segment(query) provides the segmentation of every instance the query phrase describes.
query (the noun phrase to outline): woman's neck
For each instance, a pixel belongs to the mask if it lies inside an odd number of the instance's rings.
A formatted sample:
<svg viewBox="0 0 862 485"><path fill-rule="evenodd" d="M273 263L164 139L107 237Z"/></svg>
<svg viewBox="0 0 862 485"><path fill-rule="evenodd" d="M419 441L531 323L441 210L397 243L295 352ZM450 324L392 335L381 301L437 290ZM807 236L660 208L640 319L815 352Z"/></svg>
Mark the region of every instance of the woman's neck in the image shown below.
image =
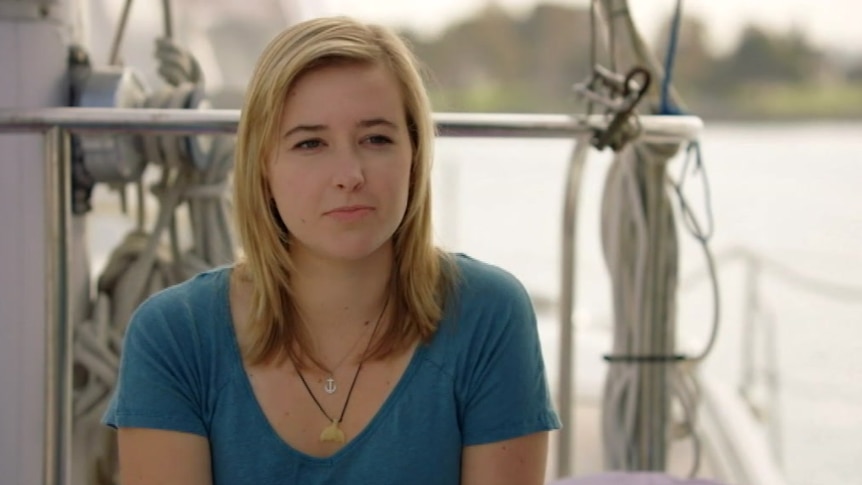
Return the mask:
<svg viewBox="0 0 862 485"><path fill-rule="evenodd" d="M392 272L393 259L391 249L383 248L367 258L354 262L333 261L320 258L306 257L296 258L295 270L292 276L292 285L298 308L310 331L315 334L337 332L364 322L377 321L388 297L389 283Z"/></svg>

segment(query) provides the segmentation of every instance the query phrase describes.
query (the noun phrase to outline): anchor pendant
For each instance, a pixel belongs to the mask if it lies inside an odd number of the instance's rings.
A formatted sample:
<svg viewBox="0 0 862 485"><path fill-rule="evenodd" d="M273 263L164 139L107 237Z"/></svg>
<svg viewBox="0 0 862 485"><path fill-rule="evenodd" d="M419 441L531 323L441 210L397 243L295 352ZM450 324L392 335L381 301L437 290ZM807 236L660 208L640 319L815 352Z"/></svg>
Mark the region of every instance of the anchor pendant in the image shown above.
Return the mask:
<svg viewBox="0 0 862 485"><path fill-rule="evenodd" d="M337 389L337 388L334 377L328 377L325 381L324 389L326 393L331 394L335 393Z"/></svg>

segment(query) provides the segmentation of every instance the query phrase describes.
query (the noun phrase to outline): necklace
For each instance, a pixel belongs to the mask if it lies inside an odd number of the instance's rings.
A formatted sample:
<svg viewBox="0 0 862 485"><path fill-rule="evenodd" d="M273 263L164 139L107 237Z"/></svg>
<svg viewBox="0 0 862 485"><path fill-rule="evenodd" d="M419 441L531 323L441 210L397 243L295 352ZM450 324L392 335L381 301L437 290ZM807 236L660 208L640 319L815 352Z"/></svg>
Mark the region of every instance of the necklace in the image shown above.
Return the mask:
<svg viewBox="0 0 862 485"><path fill-rule="evenodd" d="M363 354L363 358L357 367L340 414L337 420L332 418L326 411L315 396L299 368L294 364L297 372L305 388L312 399L322 413L330 422L328 426L324 428L319 438L321 442L330 442L345 443L345 437L344 433L339 426L343 419L359 374L365 361L366 355L378 327L388 305L389 299L388 296L386 302L375 324L370 337ZM331 376L325 381L334 388L334 378ZM326 388L325 389L327 393L331 394Z"/></svg>
<svg viewBox="0 0 862 485"><path fill-rule="evenodd" d="M324 391L328 394L334 394L338 388L336 383L334 374L342 365L353 352L353 351L361 340L362 336L364 333L363 331L353 344L334 367L321 369L328 373L328 377L324 381Z"/></svg>

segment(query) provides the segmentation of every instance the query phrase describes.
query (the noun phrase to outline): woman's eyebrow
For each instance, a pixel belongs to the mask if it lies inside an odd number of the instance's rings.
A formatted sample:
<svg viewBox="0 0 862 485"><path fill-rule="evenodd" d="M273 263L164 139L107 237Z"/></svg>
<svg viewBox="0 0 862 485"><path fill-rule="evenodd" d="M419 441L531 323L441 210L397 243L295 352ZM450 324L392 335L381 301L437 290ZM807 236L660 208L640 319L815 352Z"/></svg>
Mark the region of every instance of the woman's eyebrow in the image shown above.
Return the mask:
<svg viewBox="0 0 862 485"><path fill-rule="evenodd" d="M299 132L310 132L315 133L326 130L328 126L321 124L314 124L312 125L296 125L285 132L281 137L286 138ZM366 128L378 126L386 126L397 130L397 124L383 117L361 120L355 124L359 127Z"/></svg>
<svg viewBox="0 0 862 485"><path fill-rule="evenodd" d="M397 124L383 117L379 117L358 121L357 126L365 128L377 126L382 125L387 126L393 128L397 128Z"/></svg>
<svg viewBox="0 0 862 485"><path fill-rule="evenodd" d="M326 129L326 125L298 125L288 130L283 134L283 138L286 138L298 132L306 131L311 132L318 132L322 131Z"/></svg>

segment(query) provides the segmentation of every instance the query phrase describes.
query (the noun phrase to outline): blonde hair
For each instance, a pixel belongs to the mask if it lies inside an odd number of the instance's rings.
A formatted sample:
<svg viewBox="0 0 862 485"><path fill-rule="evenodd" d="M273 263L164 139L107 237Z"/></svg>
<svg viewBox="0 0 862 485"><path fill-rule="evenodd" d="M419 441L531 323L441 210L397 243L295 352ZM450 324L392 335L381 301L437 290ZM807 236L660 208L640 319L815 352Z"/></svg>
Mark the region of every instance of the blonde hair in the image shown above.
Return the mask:
<svg viewBox="0 0 862 485"><path fill-rule="evenodd" d="M340 63L365 63L385 66L396 77L401 90L412 147L412 156L408 202L403 220L393 236L394 257L393 272L389 286L389 303L393 317L389 326L370 350L366 358L384 358L407 348L418 340L427 341L436 331L455 273L454 265L448 256L434 246L432 229L430 179L435 131L430 104L414 57L401 38L383 27L365 24L345 17L312 19L292 26L273 39L262 53L249 84L238 128L234 180L234 198L237 226L245 257L238 267L252 282L251 310L243 347L244 358L253 364L290 359L303 366L308 360L319 365L310 351L309 338L301 325L291 285L292 262L289 247L290 236L273 206L265 167L278 139L278 129L288 93L302 75L318 67Z"/></svg>

